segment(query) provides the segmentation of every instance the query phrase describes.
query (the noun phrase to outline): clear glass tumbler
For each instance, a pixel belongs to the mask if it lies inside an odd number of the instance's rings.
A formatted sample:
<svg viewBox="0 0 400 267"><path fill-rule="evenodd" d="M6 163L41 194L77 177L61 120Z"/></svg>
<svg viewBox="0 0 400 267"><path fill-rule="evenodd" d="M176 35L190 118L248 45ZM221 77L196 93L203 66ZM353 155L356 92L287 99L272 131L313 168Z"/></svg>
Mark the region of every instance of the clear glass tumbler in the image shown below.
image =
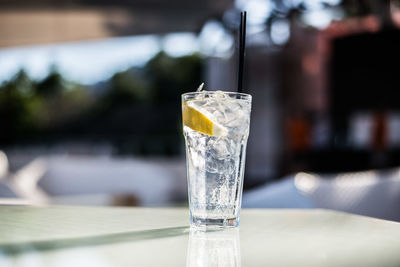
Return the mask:
<svg viewBox="0 0 400 267"><path fill-rule="evenodd" d="M214 227L218 228L235 227L239 225L239 216L241 205L245 161L246 147L249 131L251 104L251 95L240 93L204 91L182 94L183 131L186 143L187 174L190 214L190 222L192 227Z"/></svg>

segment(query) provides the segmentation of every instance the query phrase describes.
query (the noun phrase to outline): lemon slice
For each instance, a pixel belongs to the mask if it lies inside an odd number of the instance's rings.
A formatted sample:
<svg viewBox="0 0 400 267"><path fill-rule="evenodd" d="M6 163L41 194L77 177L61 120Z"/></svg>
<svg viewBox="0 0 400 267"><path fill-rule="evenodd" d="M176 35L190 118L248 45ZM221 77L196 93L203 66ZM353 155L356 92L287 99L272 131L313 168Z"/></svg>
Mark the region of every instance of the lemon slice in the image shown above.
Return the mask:
<svg viewBox="0 0 400 267"><path fill-rule="evenodd" d="M195 105L190 102L192 101L187 101L183 103L182 108L183 124L188 127L195 131L211 136L223 136L227 134L227 130L222 126L215 122L207 112L201 109Z"/></svg>

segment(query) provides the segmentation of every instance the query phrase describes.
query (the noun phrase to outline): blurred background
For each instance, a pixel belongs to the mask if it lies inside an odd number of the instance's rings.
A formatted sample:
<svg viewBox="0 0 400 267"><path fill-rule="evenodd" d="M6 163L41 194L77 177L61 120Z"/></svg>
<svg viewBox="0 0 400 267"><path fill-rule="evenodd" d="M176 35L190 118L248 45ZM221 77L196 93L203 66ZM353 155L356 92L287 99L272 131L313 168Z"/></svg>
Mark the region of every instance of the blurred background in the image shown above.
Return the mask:
<svg viewBox="0 0 400 267"><path fill-rule="evenodd" d="M241 10L248 10L244 91L253 95L252 119L247 155L243 206L265 208L327 208L400 221L400 77L398 70L400 59L400 1L380 0L211 0L197 1L169 0L70 0L54 1L0 0L0 197L3 203L49 203L73 205L183 206L187 203L184 145L181 123L180 94L194 90L204 81L206 90L236 91L237 85L237 41Z"/></svg>

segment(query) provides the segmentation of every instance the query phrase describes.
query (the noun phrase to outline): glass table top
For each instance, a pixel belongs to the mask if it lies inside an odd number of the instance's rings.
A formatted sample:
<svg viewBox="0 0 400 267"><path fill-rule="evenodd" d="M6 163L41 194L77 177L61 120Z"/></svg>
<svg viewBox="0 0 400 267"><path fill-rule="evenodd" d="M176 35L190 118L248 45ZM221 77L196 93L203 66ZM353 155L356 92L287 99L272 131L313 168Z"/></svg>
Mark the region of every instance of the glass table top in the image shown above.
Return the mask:
<svg viewBox="0 0 400 267"><path fill-rule="evenodd" d="M325 210L291 210L243 209L241 213L241 226L236 229L202 232L189 229L189 211L184 208L111 208L46 206L42 207L24 206L4 206L0 207L0 266L155 266L388 266L400 266L400 223Z"/></svg>

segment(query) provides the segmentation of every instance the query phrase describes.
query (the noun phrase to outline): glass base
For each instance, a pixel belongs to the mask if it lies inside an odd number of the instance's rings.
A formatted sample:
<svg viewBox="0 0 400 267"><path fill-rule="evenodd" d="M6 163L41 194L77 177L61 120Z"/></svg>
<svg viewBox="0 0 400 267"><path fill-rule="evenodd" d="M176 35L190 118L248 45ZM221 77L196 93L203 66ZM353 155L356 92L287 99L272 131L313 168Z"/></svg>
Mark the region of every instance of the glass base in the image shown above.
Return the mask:
<svg viewBox="0 0 400 267"><path fill-rule="evenodd" d="M214 219L195 217L191 217L191 227L196 228L212 229L231 228L238 227L239 225L239 220L236 218Z"/></svg>

